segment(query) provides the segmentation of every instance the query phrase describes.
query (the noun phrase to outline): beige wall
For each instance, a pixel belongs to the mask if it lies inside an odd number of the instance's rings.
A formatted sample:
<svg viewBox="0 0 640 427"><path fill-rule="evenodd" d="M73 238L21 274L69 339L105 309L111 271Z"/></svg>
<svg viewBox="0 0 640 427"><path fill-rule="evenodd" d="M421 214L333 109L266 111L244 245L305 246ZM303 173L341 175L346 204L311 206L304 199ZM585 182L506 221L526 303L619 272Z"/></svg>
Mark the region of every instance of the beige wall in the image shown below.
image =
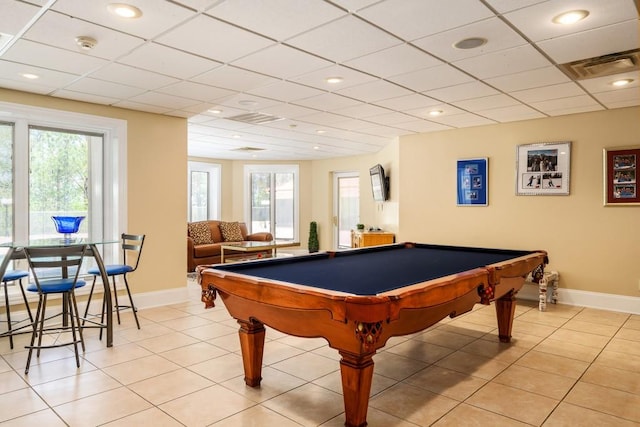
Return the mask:
<svg viewBox="0 0 640 427"><path fill-rule="evenodd" d="M398 150L398 143L394 142L376 154L341 158L313 161L312 172L313 189L311 210L313 214L313 220L318 222L320 249L325 250L335 249L336 243L333 234L333 184L334 174L338 172L358 172L360 176L360 222L369 227L373 226L396 233L399 225L399 214L398 210L400 189ZM384 167L386 175L390 177L390 199L383 203L373 202L369 172L369 168L379 163Z"/></svg>
<svg viewBox="0 0 640 427"><path fill-rule="evenodd" d="M300 241L306 247L309 221L318 221L321 249L332 249L333 172L358 171L361 176L361 222L395 232L398 240L493 247L544 249L550 253L551 267L561 272L562 288L637 296L640 277L640 207L603 207L602 151L604 147L640 145L640 107L629 108L403 137L376 154L327 160L292 162L300 165ZM185 119L157 115L0 89L0 97L3 101L122 119L128 122L128 231L148 235L140 271L133 281L134 292L147 292L184 286L186 217L187 123ZM518 144L572 140L570 196L515 196L515 151ZM455 200L455 160L470 157L489 157L489 207L457 207ZM243 218L243 165L251 162L208 160L222 165L222 217L229 220ZM380 162L391 177L391 199L383 204L372 202L368 169Z"/></svg>
<svg viewBox="0 0 640 427"><path fill-rule="evenodd" d="M365 210L372 205L374 209L373 225L378 227L384 230L396 233L396 238L401 227L400 218L400 201L402 197L402 192L401 185L405 185L401 178L400 169L399 150L400 146L397 141L389 145L373 156L373 162L369 167L377 163L381 164L385 170L385 175L389 178L390 190L390 199L382 203L373 202L368 167L365 173L361 173L362 180L365 188L361 190L361 205Z"/></svg>
<svg viewBox="0 0 640 427"><path fill-rule="evenodd" d="M146 238L139 270L132 277L131 286L134 293L155 291L185 286L186 253L187 147L187 120L183 119L54 98L0 89L0 100L7 102L127 120L127 179L128 226L126 232L146 234Z"/></svg>
<svg viewBox="0 0 640 427"><path fill-rule="evenodd" d="M399 239L440 244L548 250L550 260L549 268L560 271L562 288L640 297L640 207L603 206L603 148L640 144L640 107L622 109L425 134L400 138L400 179L401 183ZM572 141L570 196L515 196L515 157L517 144ZM455 187L457 158L489 157L489 207L457 207Z"/></svg>

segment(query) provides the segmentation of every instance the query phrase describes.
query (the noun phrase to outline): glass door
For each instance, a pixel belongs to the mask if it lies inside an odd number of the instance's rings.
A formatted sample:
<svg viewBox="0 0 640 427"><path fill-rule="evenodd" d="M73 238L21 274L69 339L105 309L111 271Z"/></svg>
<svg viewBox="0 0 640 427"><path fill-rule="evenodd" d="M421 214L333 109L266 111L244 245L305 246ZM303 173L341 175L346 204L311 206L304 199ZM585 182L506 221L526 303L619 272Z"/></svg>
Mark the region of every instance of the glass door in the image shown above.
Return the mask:
<svg viewBox="0 0 640 427"><path fill-rule="evenodd" d="M334 203L334 228L335 232L334 237L337 249L351 248L351 230L356 228L356 226L359 221L359 183L360 181L358 172L338 172L334 174L334 192L335 196Z"/></svg>
<svg viewBox="0 0 640 427"><path fill-rule="evenodd" d="M249 197L248 225L251 233L262 232L271 232L275 239L292 240L297 240L297 221L298 213L297 190L297 166L267 166L247 165Z"/></svg>

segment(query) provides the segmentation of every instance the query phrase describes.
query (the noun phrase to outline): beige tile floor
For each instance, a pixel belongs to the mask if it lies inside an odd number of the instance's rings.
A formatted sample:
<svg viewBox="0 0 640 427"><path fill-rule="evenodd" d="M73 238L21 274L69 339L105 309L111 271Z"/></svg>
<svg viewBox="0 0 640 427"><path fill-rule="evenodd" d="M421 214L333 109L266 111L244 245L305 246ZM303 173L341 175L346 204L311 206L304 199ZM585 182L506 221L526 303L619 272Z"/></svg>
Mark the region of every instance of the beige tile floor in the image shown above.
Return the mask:
<svg viewBox="0 0 640 427"><path fill-rule="evenodd" d="M87 349L77 370L70 347L48 350L33 362L29 375L24 375L26 335L17 337L15 349L10 351L7 337L0 340L0 426L176 426L255 427L342 426L344 419L337 352L327 347L323 339L302 339L267 330L262 386L257 389L245 387L236 324L222 305L206 311L200 302L197 284L189 282L192 301L139 311L142 329L138 331L129 313L116 328L113 348L106 348L93 330L86 333ZM373 358L376 364L368 414L369 426L640 426L640 316L561 305L549 305L546 312L538 312L535 302L519 302L511 344L500 344L497 339L494 307L477 306L472 312L454 319L446 319L429 329L409 337L394 338Z"/></svg>

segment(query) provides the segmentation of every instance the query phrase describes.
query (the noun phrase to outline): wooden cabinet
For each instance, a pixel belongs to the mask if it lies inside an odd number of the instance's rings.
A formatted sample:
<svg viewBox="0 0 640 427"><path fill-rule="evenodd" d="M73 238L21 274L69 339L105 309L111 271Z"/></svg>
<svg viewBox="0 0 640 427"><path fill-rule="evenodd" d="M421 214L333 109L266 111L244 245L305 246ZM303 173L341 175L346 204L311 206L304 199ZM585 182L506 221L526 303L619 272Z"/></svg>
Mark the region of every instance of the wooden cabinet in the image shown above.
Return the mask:
<svg viewBox="0 0 640 427"><path fill-rule="evenodd" d="M394 243L394 239L395 237L394 233L379 231L360 231L352 230L351 235L351 244L352 248L360 248L364 247L381 245L390 244Z"/></svg>

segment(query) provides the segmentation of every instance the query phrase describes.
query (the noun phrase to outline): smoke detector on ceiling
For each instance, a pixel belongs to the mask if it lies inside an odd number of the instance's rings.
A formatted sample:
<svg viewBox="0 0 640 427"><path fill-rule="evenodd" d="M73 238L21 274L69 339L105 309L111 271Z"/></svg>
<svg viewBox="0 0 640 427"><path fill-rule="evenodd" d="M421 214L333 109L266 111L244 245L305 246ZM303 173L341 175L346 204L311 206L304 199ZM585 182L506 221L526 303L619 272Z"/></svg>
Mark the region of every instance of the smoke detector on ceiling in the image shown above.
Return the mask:
<svg viewBox="0 0 640 427"><path fill-rule="evenodd" d="M91 37L85 36L80 36L75 39L77 45L83 50L89 50L93 49L96 45L97 44L97 40Z"/></svg>
<svg viewBox="0 0 640 427"><path fill-rule="evenodd" d="M598 57L586 59L560 65L561 68L574 79L580 80L605 76L640 70L640 49L635 49L622 52L610 54Z"/></svg>

